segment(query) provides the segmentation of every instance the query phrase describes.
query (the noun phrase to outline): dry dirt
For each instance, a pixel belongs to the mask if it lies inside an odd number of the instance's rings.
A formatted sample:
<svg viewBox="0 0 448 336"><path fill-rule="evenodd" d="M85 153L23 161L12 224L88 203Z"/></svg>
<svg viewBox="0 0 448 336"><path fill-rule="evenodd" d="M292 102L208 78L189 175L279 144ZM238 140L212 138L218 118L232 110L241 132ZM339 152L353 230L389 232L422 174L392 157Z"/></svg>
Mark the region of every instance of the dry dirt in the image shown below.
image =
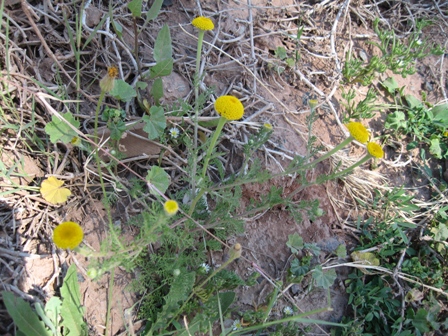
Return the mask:
<svg viewBox="0 0 448 336"><path fill-rule="evenodd" d="M370 55L375 49L365 41L376 38L371 28L371 16L362 10L369 1L297 1L291 0L201 1L202 14L213 17L219 33L206 34L205 40L214 43L221 52L204 45L207 59L205 85L215 87L218 94L228 92L242 97L246 107L246 118L258 123L271 123L275 130L268 150L261 154L267 167L276 171L287 165L291 156L305 154L306 122L309 110L306 100L312 94L319 99L318 117L311 130L323 144L334 146L346 136L335 116L341 114L340 74L331 47L331 37L334 37L338 62L342 62L348 49L362 50ZM51 242L51 230L55 223L65 219L83 223L86 243L97 250L107 231L102 206L83 187L83 164L75 162L59 171L41 163L42 158L13 150L9 143L3 142L2 161L7 168L12 168L12 159L22 158L24 164L15 171L32 177L17 177L16 184L35 186L46 173L66 174L70 172L82 177L68 183L77 190L68 204L54 208L30 190L0 198L1 224L0 240L1 254L0 276L3 287L31 300L46 300L57 292L66 269L73 261L78 265L82 299L91 336L103 334L107 301L108 275L96 283L88 279L85 272L88 262L79 255L55 250ZM352 200L346 191L349 185L340 181L333 181L320 186L314 186L297 195L297 200L318 200L325 215L313 221L305 217L301 223L296 222L281 208L276 208L246 221L244 236L230 237L228 244L239 242L244 248L245 261L234 263L232 267L243 279L259 266L270 279L284 280L291 256L286 244L289 234L297 233L308 243L317 243L323 252L314 262L323 262L338 245L344 243L349 251L356 243L356 237L344 224L345 217L351 215ZM195 54L196 41L186 33L194 34L194 29L189 23L199 12L194 0L175 1L163 9L154 26L150 26L139 39L143 65L152 62L152 45L162 23L169 23L174 49L175 73L165 80L166 103L191 96L192 60ZM22 63L16 58L12 70L27 76L35 76L52 87L61 75L55 70L54 63L45 50L37 47L40 43L17 1L6 1L5 13L26 30L13 29L19 37L14 40L33 61ZM55 54L73 75L73 58L70 58L66 32L60 22L44 24L48 19L42 13L49 10L50 17L62 17L61 10L74 11L76 7L55 3L48 9L45 5L32 1L33 9L39 10L34 18ZM141 328L132 309L139 299L126 289L133 275L117 270L113 300L111 335L132 334L123 327ZM434 102L442 100L445 82L440 87L440 76L447 74L447 62L441 67L439 57L428 57L418 65L418 73L405 79L394 75L400 86L406 85L406 92L419 97L422 89L431 84L428 100ZM284 33L296 31L300 19L306 26L300 48L299 72L288 69L280 75L272 64L281 64L274 58L274 51L279 45L294 51L295 45ZM104 55L89 53L81 81L86 88L99 78L107 63L116 61L110 42L106 39L95 43L109 51ZM343 285L348 269L338 268L338 279L331 288L332 310L312 317L338 323L346 312L347 299ZM263 277L258 285L238 290L235 310L245 310L262 306L273 287ZM293 286L286 293L303 312L326 306L326 294L316 289L305 296L309 278L301 284ZM396 166L397 151L386 147L386 158L379 166L379 170L388 176L389 183L399 185L411 182L409 176ZM125 4L117 5L116 13L124 29L123 39L133 49L132 25ZM152 155L159 156L152 143L136 138L130 157L149 155L142 160L146 164ZM270 184L252 184L245 187L242 207L252 199L257 199L271 188ZM88 8L86 24L93 29L108 9L94 1ZM93 84L91 100L85 99L79 117L87 123L91 121L97 87ZM394 26L399 24L393 20L394 12L403 10L392 5L390 9L373 6L370 13L382 13ZM292 177L272 181L286 193L297 186ZM368 123L374 134L380 135L383 129L384 113ZM309 174L309 179L331 170L330 162L326 161ZM446 35L436 27L425 33L441 42L446 41ZM353 145L345 154L350 157L360 157L364 150ZM130 65L125 53L120 49L125 76L130 76ZM287 301L280 300L272 312L273 316L280 316ZM211 264L221 264L223 255L212 255ZM251 27L248 23L248 5L251 1ZM0 333L4 334L9 326L2 325ZM342 10L343 3L350 3L348 10ZM335 35L330 33L336 20ZM359 89L360 100L366 89ZM314 327L316 333L328 332ZM54 151L65 149L54 145ZM130 240L133 232L126 232ZM334 111L327 106L333 103ZM363 171L357 171L361 179Z"/></svg>

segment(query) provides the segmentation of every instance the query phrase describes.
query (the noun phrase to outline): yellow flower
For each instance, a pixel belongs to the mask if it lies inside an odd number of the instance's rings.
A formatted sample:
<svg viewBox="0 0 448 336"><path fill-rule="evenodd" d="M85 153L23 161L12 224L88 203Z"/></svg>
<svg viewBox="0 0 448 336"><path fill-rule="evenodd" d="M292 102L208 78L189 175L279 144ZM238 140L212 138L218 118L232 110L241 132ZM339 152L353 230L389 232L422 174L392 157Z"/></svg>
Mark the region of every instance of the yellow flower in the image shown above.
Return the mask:
<svg viewBox="0 0 448 336"><path fill-rule="evenodd" d="M112 66L108 68L106 76L101 79L99 84L101 90L107 93L113 90L115 83L115 79L118 75L118 70L116 66Z"/></svg>
<svg viewBox="0 0 448 336"><path fill-rule="evenodd" d="M54 229L53 234L53 241L56 245L58 247L62 249L73 249L77 247L82 241L84 235L83 230L80 225L74 222L68 221L69 222L64 222L60 224Z"/></svg>
<svg viewBox="0 0 448 336"><path fill-rule="evenodd" d="M318 100L316 99L310 99L308 102L309 105L311 109L314 109L318 104Z"/></svg>
<svg viewBox="0 0 448 336"><path fill-rule="evenodd" d="M192 20L192 24L197 28L204 31L211 30L215 29L214 28L214 24L211 19L201 16L198 17Z"/></svg>
<svg viewBox="0 0 448 336"><path fill-rule="evenodd" d="M244 113L244 107L240 100L233 96L226 95L220 97L216 99L214 106L218 114L228 120L236 120L241 119Z"/></svg>
<svg viewBox="0 0 448 336"><path fill-rule="evenodd" d="M41 185L40 192L43 198L47 201L53 204L63 203L67 201L67 197L71 195L71 191L66 188L60 188L65 183L52 176L42 181Z"/></svg>
<svg viewBox="0 0 448 336"><path fill-rule="evenodd" d="M273 126L269 123L264 123L264 125L263 125L265 129L267 129L269 131L273 130Z"/></svg>
<svg viewBox="0 0 448 336"><path fill-rule="evenodd" d="M118 70L116 66L109 66L107 72L108 76L114 79L118 76Z"/></svg>
<svg viewBox="0 0 448 336"><path fill-rule="evenodd" d="M76 146L80 146L81 144L81 138L77 136L76 136L72 138L71 143L72 145Z"/></svg>
<svg viewBox="0 0 448 336"><path fill-rule="evenodd" d="M164 209L166 213L170 216L172 216L174 215L178 212L179 208L178 203L174 200L169 200L164 203Z"/></svg>
<svg viewBox="0 0 448 336"><path fill-rule="evenodd" d="M369 142L368 144L367 142L367 147L368 153L372 156L376 158L383 158L384 154L384 152L381 146L378 144L374 142Z"/></svg>
<svg viewBox="0 0 448 336"><path fill-rule="evenodd" d="M350 134L354 139L363 144L367 142L369 138L369 133L365 127L359 122L351 122L347 124L346 125L350 133Z"/></svg>
<svg viewBox="0 0 448 336"><path fill-rule="evenodd" d="M242 253L242 248L241 244L237 243L230 249L229 254L229 260L234 260L240 258Z"/></svg>

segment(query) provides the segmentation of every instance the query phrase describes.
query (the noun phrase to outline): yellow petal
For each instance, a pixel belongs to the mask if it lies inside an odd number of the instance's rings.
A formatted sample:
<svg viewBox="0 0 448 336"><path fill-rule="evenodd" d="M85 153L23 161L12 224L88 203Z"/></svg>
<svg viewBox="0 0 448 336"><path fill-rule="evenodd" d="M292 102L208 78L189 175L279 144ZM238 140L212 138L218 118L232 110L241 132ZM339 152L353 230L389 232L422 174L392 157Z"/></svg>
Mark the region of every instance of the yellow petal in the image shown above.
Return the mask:
<svg viewBox="0 0 448 336"><path fill-rule="evenodd" d="M43 181L41 185L40 191L44 199L49 202L53 204L63 203L67 201L68 196L70 196L72 192L68 189L61 186L65 183L52 176Z"/></svg>

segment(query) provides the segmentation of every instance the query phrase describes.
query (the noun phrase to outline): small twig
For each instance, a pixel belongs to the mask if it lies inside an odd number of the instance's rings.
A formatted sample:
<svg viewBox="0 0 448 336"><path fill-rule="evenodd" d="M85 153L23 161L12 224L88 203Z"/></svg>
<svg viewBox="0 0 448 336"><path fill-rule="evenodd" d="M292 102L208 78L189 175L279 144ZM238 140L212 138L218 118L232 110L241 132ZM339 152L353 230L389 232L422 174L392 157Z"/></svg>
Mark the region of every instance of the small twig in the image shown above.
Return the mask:
<svg viewBox="0 0 448 336"><path fill-rule="evenodd" d="M338 73L341 73L341 68L340 64L335 48L335 37L338 23L343 11L348 9L349 4L351 0L345 0L341 7L340 8L334 22L330 35L330 40L331 52L336 64L336 69Z"/></svg>

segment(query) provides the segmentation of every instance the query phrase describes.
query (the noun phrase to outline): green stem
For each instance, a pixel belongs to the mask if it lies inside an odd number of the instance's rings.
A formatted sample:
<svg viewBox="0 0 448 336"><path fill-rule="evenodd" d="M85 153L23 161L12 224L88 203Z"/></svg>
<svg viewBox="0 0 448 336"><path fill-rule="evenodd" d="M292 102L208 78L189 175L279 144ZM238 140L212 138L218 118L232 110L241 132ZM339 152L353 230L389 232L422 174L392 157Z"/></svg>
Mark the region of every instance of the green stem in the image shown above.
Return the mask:
<svg viewBox="0 0 448 336"><path fill-rule="evenodd" d="M367 155L361 159L357 162L351 166L338 173L334 174L330 174L327 178L322 181L323 182L325 182L331 179L335 179L340 177L348 173L357 167L361 165L373 157L369 154L365 154Z"/></svg>
<svg viewBox="0 0 448 336"><path fill-rule="evenodd" d="M318 163L328 158L335 153L343 148L351 142L351 141L355 139L351 136L350 136L342 142L331 150L317 159L301 167L301 169L305 169L313 167Z"/></svg>
<svg viewBox="0 0 448 336"><path fill-rule="evenodd" d="M112 268L110 274L108 290L107 308L106 315L106 319L105 334L103 335L108 335L111 333L109 332L110 326L110 316L112 305L114 282L115 268Z"/></svg>
<svg viewBox="0 0 448 336"><path fill-rule="evenodd" d="M205 31L199 29L196 62L196 71L194 79L195 104L194 117L194 125L193 148L193 154L195 157L192 164L192 177L191 175L192 183L191 181L192 189L191 193L193 197L195 195L196 183L197 159L198 151L197 153L198 141L198 128L199 106L199 95L200 71L200 64L202 49L203 40Z"/></svg>
<svg viewBox="0 0 448 336"><path fill-rule="evenodd" d="M193 213L196 205L199 200L204 194L206 191L206 189L205 188L201 188L201 189L197 195L195 197L191 204L190 209L188 213L189 216L192 216Z"/></svg>
<svg viewBox="0 0 448 336"><path fill-rule="evenodd" d="M139 48L138 41L139 33L137 25L137 18L135 17L133 17L134 37L134 54L136 61L137 65L138 75L141 80L142 76L141 71L141 66L139 58Z"/></svg>
<svg viewBox="0 0 448 336"><path fill-rule="evenodd" d="M204 162L202 173L202 178L206 178L205 177L207 170L209 161L214 148L216 144L218 138L227 120L227 119L221 116L218 122L217 128L216 129L211 140L211 142L208 149L205 157Z"/></svg>
<svg viewBox="0 0 448 336"><path fill-rule="evenodd" d="M98 128L99 112L103 101L105 96L105 91L101 90L98 102L96 108L95 112L94 127L94 140L95 144L97 144L99 143L98 134Z"/></svg>
<svg viewBox="0 0 448 336"><path fill-rule="evenodd" d="M107 200L107 195L104 181L102 171L101 163L101 159L99 155L99 148L94 151L94 155L97 167L98 174L103 195L106 201L105 200L104 204L106 211L108 217L109 229L113 238L113 241L119 245L122 250L123 247L117 236L114 228L113 223L110 206ZM95 144L99 145L98 130L98 124L100 108L104 99L106 91L101 90L99 99L96 107L94 123L94 140Z"/></svg>
<svg viewBox="0 0 448 336"><path fill-rule="evenodd" d="M317 179L313 182L311 182L299 187L288 195L287 198L292 199L292 197L309 186L317 184L321 184L330 180L336 179L348 173L357 167L361 165L371 158L373 157L369 154L365 154L367 155L361 159L357 162L356 163L340 172L328 175L323 179Z"/></svg>

